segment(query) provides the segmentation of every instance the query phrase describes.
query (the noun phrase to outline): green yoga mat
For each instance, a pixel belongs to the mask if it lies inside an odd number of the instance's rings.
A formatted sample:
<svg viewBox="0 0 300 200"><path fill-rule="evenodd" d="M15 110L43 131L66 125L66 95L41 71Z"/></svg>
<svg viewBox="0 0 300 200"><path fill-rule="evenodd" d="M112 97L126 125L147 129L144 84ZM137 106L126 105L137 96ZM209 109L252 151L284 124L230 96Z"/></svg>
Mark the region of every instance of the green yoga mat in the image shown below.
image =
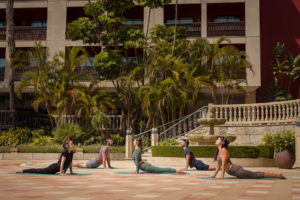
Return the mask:
<svg viewBox="0 0 300 200"><path fill-rule="evenodd" d="M8 174L16 174L31 175L44 175L57 176L61 176L58 174L44 174L30 173L18 173L15 172L11 173ZM65 176L87 176L91 174L89 174L68 174Z"/></svg>
<svg viewBox="0 0 300 200"><path fill-rule="evenodd" d="M186 175L190 173L187 173L183 174L177 173L166 172L158 173L153 173L143 172L139 172L139 174L171 174ZM115 172L115 174L135 174L132 172Z"/></svg>
<svg viewBox="0 0 300 200"><path fill-rule="evenodd" d="M228 180L229 179L233 180L232 179L234 180L239 179L253 180L268 179L281 179L279 178L255 178L257 179L253 178L244 178L230 177L225 177L223 178ZM196 177L197 179L208 180L216 180L216 178L204 177Z"/></svg>

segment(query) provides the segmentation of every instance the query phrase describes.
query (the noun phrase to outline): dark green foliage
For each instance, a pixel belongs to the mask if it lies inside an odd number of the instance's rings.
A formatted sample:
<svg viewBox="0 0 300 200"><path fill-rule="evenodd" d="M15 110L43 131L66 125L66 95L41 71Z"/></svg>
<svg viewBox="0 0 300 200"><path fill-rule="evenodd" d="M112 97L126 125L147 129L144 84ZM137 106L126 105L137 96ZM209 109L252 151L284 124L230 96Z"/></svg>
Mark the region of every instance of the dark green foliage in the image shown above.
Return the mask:
<svg viewBox="0 0 300 200"><path fill-rule="evenodd" d="M103 145L99 144L93 144L95 145L83 146L83 152L86 153L99 153L99 152ZM111 150L111 153L125 153L125 146L112 146L110 150Z"/></svg>
<svg viewBox="0 0 300 200"><path fill-rule="evenodd" d="M9 146L0 146L0 153L10 153L10 151L11 147Z"/></svg>
<svg viewBox="0 0 300 200"><path fill-rule="evenodd" d="M110 135L110 139L114 140L113 141L113 144L116 146L124 145L125 139L124 137L119 135L120 134L113 134L115 135Z"/></svg>
<svg viewBox="0 0 300 200"><path fill-rule="evenodd" d="M269 146L231 146L229 147L230 157L233 158L273 158L273 148ZM182 157L184 156L184 152L182 147L176 146L156 146L151 148L153 157ZM192 146L190 147L196 157L203 158L213 158L215 152L217 147L215 146Z"/></svg>
<svg viewBox="0 0 300 200"><path fill-rule="evenodd" d="M263 138L263 140L267 146L268 145L274 147L274 150L280 152L286 150L291 151L289 152L294 153L295 151L295 133L292 131L288 130L288 131L277 132L274 134L265 134Z"/></svg>
<svg viewBox="0 0 300 200"><path fill-rule="evenodd" d="M21 145L17 146L19 154L20 153L60 153L64 150L63 149L62 145L54 144L50 144L52 145ZM76 152L76 148L74 148L73 152Z"/></svg>

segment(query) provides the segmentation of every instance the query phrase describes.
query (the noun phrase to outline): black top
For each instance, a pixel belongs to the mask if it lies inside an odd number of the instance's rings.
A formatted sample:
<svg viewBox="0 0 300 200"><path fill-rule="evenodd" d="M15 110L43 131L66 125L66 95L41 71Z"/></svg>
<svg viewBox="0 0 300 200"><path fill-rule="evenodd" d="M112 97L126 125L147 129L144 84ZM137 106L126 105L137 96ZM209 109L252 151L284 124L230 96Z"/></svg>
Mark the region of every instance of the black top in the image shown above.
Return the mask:
<svg viewBox="0 0 300 200"><path fill-rule="evenodd" d="M191 168L196 166L196 160L193 153L190 148L186 148L184 151L184 157L186 158L187 155L191 155L190 156L189 164Z"/></svg>
<svg viewBox="0 0 300 200"><path fill-rule="evenodd" d="M70 154L66 148L61 154L60 158L58 162L58 163L60 167L62 157L66 157L66 160L65 160L63 168L63 169L65 173L72 162L73 156L73 151L70 152Z"/></svg>

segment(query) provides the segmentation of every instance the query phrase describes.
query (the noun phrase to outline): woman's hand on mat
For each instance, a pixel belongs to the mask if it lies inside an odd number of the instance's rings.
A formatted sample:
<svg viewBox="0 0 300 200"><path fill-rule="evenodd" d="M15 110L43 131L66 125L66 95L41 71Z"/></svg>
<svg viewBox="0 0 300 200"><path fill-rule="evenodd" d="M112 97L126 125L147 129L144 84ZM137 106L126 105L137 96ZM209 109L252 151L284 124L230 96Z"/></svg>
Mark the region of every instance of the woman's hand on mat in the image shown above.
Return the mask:
<svg viewBox="0 0 300 200"><path fill-rule="evenodd" d="M208 177L210 178L215 178L215 176L213 175L211 176Z"/></svg>
<svg viewBox="0 0 300 200"><path fill-rule="evenodd" d="M66 176L66 174L62 172L59 172L60 175L65 176Z"/></svg>
<svg viewBox="0 0 300 200"><path fill-rule="evenodd" d="M221 177L216 178L216 180L223 180L225 178L221 176Z"/></svg>

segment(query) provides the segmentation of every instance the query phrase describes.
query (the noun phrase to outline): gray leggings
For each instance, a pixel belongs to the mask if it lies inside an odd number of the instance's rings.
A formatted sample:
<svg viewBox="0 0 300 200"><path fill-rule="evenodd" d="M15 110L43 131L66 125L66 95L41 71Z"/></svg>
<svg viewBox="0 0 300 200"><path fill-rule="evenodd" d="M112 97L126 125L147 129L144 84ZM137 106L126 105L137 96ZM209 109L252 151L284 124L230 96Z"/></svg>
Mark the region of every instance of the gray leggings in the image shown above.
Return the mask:
<svg viewBox="0 0 300 200"><path fill-rule="evenodd" d="M169 173L176 173L176 169L170 168L161 168L153 166L149 163L145 163L147 162L143 163L142 162L140 169L145 172L152 173L164 173L162 172Z"/></svg>
<svg viewBox="0 0 300 200"><path fill-rule="evenodd" d="M264 172L254 172L243 169L243 167L242 166L233 164L231 169L227 172L230 175L235 176L239 178L264 178Z"/></svg>

